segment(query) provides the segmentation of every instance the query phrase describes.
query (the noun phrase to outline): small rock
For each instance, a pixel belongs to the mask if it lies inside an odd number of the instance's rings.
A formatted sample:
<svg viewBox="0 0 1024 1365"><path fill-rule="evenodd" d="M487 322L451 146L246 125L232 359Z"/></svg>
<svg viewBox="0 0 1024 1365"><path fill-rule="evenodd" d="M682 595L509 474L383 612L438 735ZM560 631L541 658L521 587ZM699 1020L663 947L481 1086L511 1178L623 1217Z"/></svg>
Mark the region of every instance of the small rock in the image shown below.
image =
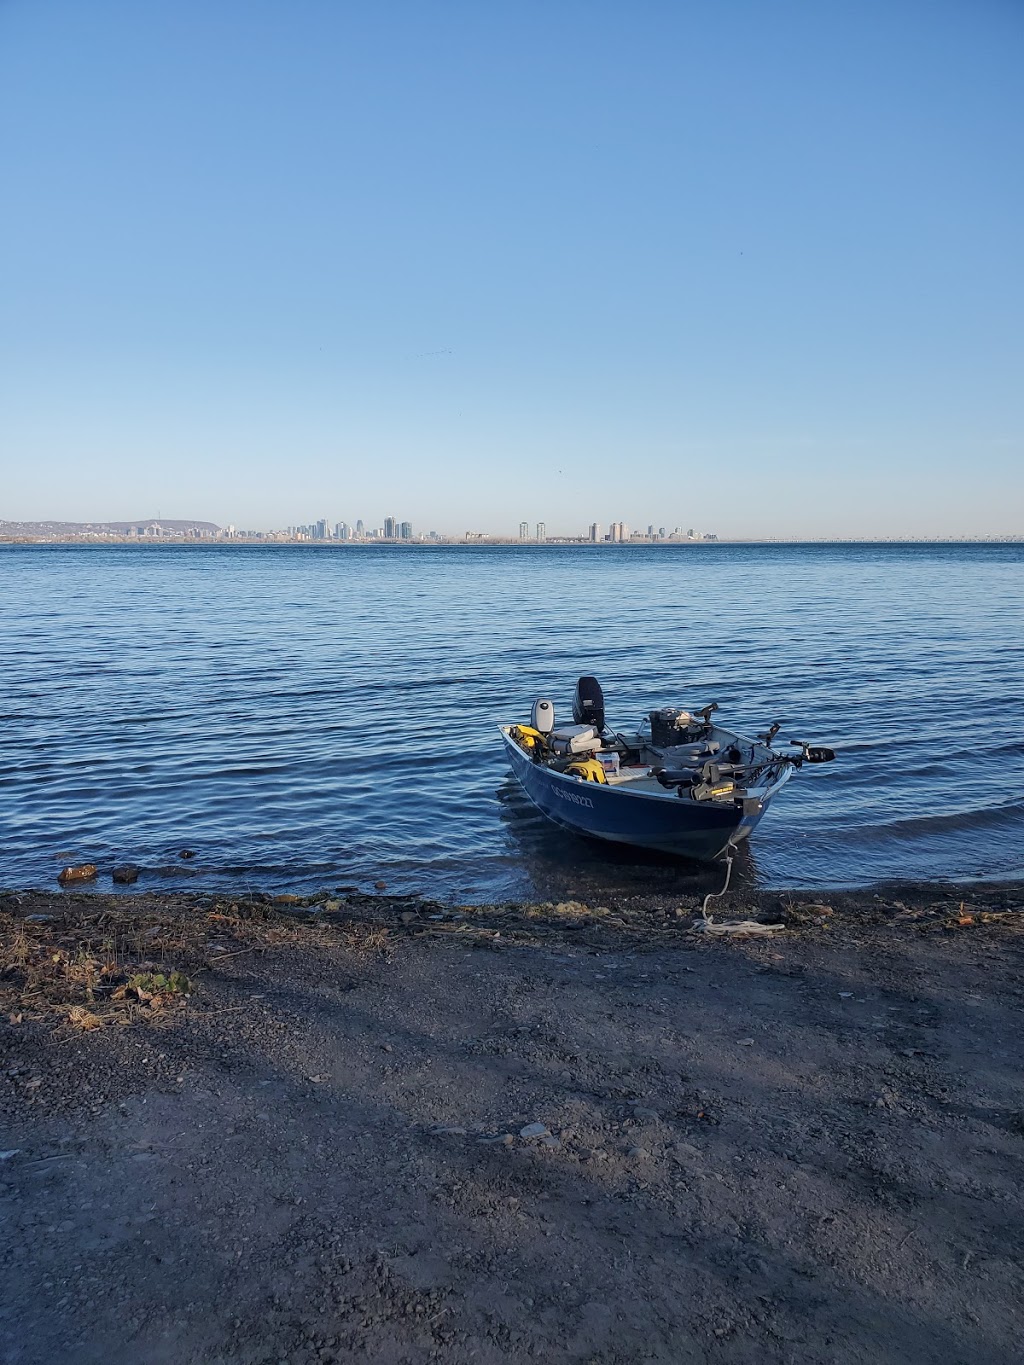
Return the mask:
<svg viewBox="0 0 1024 1365"><path fill-rule="evenodd" d="M430 1130L433 1135L466 1135L466 1128L456 1125L436 1125Z"/></svg>
<svg viewBox="0 0 1024 1365"><path fill-rule="evenodd" d="M384 881L376 881L374 884L376 890L385 890L387 887L387 883Z"/></svg>
<svg viewBox="0 0 1024 1365"><path fill-rule="evenodd" d="M70 865L63 868L57 878L59 884L64 885L89 881L95 879L97 875L97 868L95 864L88 863L80 865Z"/></svg>
<svg viewBox="0 0 1024 1365"><path fill-rule="evenodd" d="M417 919L417 915L413 912L409 911L403 911L400 918L403 925L409 925Z"/></svg>
<svg viewBox="0 0 1024 1365"><path fill-rule="evenodd" d="M196 857L195 851L190 849L184 849L179 851L179 857L182 859L190 859Z"/></svg>
<svg viewBox="0 0 1024 1365"><path fill-rule="evenodd" d="M853 998L853 992L839 992L839 998L846 999Z"/></svg>
<svg viewBox="0 0 1024 1365"><path fill-rule="evenodd" d="M386 1053L391 1053L393 1050L392 1044L385 1043L381 1045L381 1050Z"/></svg>
<svg viewBox="0 0 1024 1365"><path fill-rule="evenodd" d="M500 1145L509 1146L513 1144L515 1136L511 1133L505 1133L495 1136L477 1138L478 1143L482 1145Z"/></svg>
<svg viewBox="0 0 1024 1365"><path fill-rule="evenodd" d="M559 1139L549 1134L540 1139L541 1146L551 1149L558 1149L561 1145Z"/></svg>
<svg viewBox="0 0 1024 1365"><path fill-rule="evenodd" d="M738 1040L738 1045L745 1047L750 1047L754 1045L754 1040L753 1038Z"/></svg>
<svg viewBox="0 0 1024 1365"><path fill-rule="evenodd" d="M138 879L140 870L136 865L128 864L113 868L111 875L113 882L121 884L134 884Z"/></svg>
<svg viewBox="0 0 1024 1365"><path fill-rule="evenodd" d="M641 1106L634 1105L632 1109L633 1116L638 1119L654 1121L658 1120L660 1116L658 1111L654 1109Z"/></svg>
<svg viewBox="0 0 1024 1365"><path fill-rule="evenodd" d="M633 1146L628 1149L627 1156L637 1159L646 1157L647 1153L645 1149L639 1146Z"/></svg>
<svg viewBox="0 0 1024 1365"><path fill-rule="evenodd" d="M279 905L296 905L301 903L302 899L300 896L290 893L283 893L273 897L273 903Z"/></svg>
<svg viewBox="0 0 1024 1365"><path fill-rule="evenodd" d="M535 1122L524 1126L520 1131L519 1136L525 1139L541 1138L549 1135L549 1129L543 1123Z"/></svg>

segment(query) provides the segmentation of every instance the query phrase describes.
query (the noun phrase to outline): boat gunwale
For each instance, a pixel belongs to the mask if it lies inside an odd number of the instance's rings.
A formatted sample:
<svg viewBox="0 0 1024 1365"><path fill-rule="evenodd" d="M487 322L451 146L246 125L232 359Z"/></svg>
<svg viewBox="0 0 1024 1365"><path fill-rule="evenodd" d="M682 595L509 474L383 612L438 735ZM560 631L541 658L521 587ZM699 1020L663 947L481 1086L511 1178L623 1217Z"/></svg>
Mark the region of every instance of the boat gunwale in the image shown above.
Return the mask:
<svg viewBox="0 0 1024 1365"><path fill-rule="evenodd" d="M508 748L531 766L539 768L550 779L559 779L575 785L593 786L628 796L635 800L647 800L660 803L665 801L678 799L677 793L667 788L659 792L631 790L626 783L609 784L588 782L571 774L558 771L543 764L534 764L527 753L513 740L509 732L513 724L499 724L498 728ZM792 777L793 769L790 764L783 764L780 772L776 779L762 787L748 787L744 789L748 799L758 799L763 805ZM708 802L706 807L721 811L727 808L727 802ZM734 804L734 798L730 798L728 805Z"/></svg>

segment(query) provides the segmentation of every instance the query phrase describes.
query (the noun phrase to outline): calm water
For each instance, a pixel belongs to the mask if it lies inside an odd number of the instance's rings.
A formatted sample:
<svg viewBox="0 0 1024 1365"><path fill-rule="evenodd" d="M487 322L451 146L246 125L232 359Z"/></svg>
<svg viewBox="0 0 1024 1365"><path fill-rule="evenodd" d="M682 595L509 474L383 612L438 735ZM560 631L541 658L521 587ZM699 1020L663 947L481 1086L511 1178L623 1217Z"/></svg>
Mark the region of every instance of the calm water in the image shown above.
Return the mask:
<svg viewBox="0 0 1024 1365"><path fill-rule="evenodd" d="M768 885L861 885L884 879L1024 876L1024 546L1002 546L684 547L565 549L102 548L14 547L0 549L0 624L3 658L0 704L0 885L49 885L63 862L130 860L144 866L143 885L294 890L386 881L389 889L469 899L597 893L602 888L697 889L709 875L641 855L616 854L557 833L524 802L506 774L495 725L526 717L535 696L550 695L566 721L577 674L595 672L604 685L611 723L629 727L654 705L720 703L722 723L750 732L779 717L790 734L836 746L838 762L800 773L776 801L743 857L740 878Z"/></svg>

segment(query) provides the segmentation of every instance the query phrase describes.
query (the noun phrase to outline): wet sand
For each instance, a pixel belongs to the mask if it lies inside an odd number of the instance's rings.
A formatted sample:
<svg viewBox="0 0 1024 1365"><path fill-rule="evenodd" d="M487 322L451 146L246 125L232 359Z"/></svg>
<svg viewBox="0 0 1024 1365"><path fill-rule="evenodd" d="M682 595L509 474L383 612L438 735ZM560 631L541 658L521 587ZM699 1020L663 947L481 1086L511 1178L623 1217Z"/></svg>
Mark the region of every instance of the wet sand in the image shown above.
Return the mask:
<svg viewBox="0 0 1024 1365"><path fill-rule="evenodd" d="M589 1362L1008 1362L1020 1359L1024 1129L1022 1054L1024 887L903 886L847 895L739 894L712 908L717 921L754 918L778 925L765 937L717 937L693 929L700 907L677 898L464 909L380 895L277 904L200 895L0 894L0 1187L3 1202L0 1358L9 1365L250 1362Z"/></svg>

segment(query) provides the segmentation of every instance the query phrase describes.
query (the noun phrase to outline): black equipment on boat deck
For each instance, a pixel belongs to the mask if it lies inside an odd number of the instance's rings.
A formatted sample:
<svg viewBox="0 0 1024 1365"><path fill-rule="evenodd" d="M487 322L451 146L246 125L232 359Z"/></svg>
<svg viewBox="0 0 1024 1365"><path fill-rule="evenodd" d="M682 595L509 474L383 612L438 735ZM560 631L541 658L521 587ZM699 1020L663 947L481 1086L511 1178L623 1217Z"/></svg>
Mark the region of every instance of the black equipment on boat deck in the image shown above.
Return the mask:
<svg viewBox="0 0 1024 1365"><path fill-rule="evenodd" d="M592 725L599 736L603 732L605 725L605 709L603 693L598 680L591 676L583 676L578 679L573 702L573 718L577 725Z"/></svg>
<svg viewBox="0 0 1024 1365"><path fill-rule="evenodd" d="M690 712L679 708L662 708L650 712L649 717L651 728L651 742L656 747L670 747L680 745L686 740L693 718Z"/></svg>

